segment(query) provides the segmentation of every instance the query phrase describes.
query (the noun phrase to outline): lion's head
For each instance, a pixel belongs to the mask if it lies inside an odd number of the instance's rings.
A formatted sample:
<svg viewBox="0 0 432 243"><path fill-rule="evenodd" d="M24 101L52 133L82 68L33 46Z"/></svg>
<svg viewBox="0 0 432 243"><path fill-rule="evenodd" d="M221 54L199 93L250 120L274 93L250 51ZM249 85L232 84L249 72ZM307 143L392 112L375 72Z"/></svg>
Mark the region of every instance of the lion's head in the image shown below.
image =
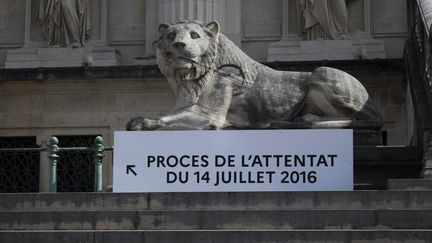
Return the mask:
<svg viewBox="0 0 432 243"><path fill-rule="evenodd" d="M251 59L245 54L233 43L221 33L217 22L211 22L207 25L197 21L182 21L172 24L161 24L159 28L159 40L155 42L157 49L157 60L160 70L167 78L171 87L176 94L181 86L194 90L198 96L201 89L215 70L224 66L237 67L242 73L244 81L236 86L243 88L250 85L253 81L256 70L256 62Z"/></svg>
<svg viewBox="0 0 432 243"><path fill-rule="evenodd" d="M163 74L170 79L174 79L178 82L182 80L194 80L199 79L205 75L211 68L214 58L217 54L217 45L219 33L219 24L216 22L212 22L204 26L204 25L198 22L187 21L184 21L173 24L162 24L159 28L160 37L157 43L158 54L157 55L157 60Z"/></svg>

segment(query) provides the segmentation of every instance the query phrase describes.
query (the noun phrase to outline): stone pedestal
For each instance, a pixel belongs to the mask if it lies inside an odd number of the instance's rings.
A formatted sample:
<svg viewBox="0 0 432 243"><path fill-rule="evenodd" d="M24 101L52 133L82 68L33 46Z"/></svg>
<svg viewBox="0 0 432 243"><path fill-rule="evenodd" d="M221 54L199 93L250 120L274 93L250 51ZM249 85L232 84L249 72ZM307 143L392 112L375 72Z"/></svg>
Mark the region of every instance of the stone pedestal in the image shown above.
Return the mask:
<svg viewBox="0 0 432 243"><path fill-rule="evenodd" d="M382 131L373 130L369 130L365 129L366 130L354 130L353 137L355 146L377 146L384 145L383 140Z"/></svg>

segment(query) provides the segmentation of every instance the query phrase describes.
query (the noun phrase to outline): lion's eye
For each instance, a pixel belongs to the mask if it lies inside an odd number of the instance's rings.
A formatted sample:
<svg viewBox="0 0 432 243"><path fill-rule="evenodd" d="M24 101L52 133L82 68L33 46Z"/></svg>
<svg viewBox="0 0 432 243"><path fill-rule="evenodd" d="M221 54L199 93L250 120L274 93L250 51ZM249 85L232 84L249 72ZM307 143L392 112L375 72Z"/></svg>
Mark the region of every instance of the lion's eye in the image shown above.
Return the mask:
<svg viewBox="0 0 432 243"><path fill-rule="evenodd" d="M191 32L190 35L191 33L191 37L192 39L196 39L200 38L200 35L199 34L195 32Z"/></svg>
<svg viewBox="0 0 432 243"><path fill-rule="evenodd" d="M174 33L170 33L167 37L168 40L173 41L176 36L176 34Z"/></svg>

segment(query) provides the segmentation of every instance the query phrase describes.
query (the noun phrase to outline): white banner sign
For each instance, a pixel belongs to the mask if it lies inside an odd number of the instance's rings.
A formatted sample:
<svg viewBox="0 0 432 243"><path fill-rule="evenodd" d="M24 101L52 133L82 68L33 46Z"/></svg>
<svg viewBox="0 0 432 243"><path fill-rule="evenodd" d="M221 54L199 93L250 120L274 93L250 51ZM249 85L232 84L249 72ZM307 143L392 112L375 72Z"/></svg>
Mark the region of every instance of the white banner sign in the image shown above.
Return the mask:
<svg viewBox="0 0 432 243"><path fill-rule="evenodd" d="M137 132L114 132L114 143L113 188L114 192L228 192L251 191L353 191L353 130L340 129L339 130L235 130L213 131L159 131Z"/></svg>

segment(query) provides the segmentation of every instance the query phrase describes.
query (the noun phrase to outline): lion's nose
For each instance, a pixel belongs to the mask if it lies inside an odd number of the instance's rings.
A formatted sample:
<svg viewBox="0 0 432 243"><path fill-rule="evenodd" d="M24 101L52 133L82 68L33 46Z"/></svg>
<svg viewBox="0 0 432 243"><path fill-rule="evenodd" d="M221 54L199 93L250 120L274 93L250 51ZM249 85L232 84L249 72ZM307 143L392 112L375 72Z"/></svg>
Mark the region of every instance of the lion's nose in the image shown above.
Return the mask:
<svg viewBox="0 0 432 243"><path fill-rule="evenodd" d="M182 42L176 42L172 45L177 49L182 49L187 46L186 45L186 44Z"/></svg>

